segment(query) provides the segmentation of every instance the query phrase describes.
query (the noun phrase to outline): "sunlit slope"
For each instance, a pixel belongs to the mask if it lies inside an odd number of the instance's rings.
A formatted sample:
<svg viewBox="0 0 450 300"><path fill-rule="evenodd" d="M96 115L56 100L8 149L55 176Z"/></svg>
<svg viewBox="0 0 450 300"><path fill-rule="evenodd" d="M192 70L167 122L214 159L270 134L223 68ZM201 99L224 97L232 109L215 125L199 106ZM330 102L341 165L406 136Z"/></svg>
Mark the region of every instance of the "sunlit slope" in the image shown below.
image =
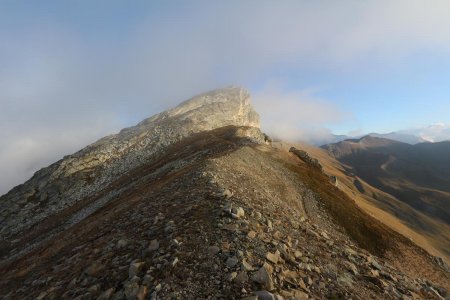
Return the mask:
<svg viewBox="0 0 450 300"><path fill-rule="evenodd" d="M313 157L318 159L322 165L324 172L330 176L335 176L337 179L337 187L347 194L350 197L365 211L391 228L405 236L430 253L440 257L449 262L450 252L449 254L450 244L448 233L450 230L450 226L439 220L426 215L399 200L394 196L370 185L352 172L350 167L343 164L331 156L326 150L303 143L296 143L276 142L274 146L287 151L292 146L306 151Z"/></svg>

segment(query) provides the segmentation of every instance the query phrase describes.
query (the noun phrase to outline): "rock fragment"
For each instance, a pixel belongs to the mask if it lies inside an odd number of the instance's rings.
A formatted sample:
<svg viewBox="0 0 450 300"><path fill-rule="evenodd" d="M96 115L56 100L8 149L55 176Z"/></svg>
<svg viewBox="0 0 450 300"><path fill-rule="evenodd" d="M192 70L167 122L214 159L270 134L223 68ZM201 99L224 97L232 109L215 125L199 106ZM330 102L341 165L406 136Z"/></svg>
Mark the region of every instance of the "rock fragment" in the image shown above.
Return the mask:
<svg viewBox="0 0 450 300"><path fill-rule="evenodd" d="M232 268L235 267L239 260L238 259L236 256L232 256L234 257L231 257L227 259L226 264L228 268Z"/></svg>
<svg viewBox="0 0 450 300"><path fill-rule="evenodd" d="M145 262L133 262L130 264L129 271L129 277L130 279L134 277L139 275L143 269Z"/></svg>
<svg viewBox="0 0 450 300"><path fill-rule="evenodd" d="M277 264L280 257L280 253L277 249L275 253L268 252L266 255L266 259L275 264Z"/></svg>
<svg viewBox="0 0 450 300"><path fill-rule="evenodd" d="M233 194L229 189L225 189L222 194L223 197L227 199L231 198L233 195Z"/></svg>
<svg viewBox="0 0 450 300"><path fill-rule="evenodd" d="M243 208L242 207L238 207L236 208L232 208L232 216L237 219L243 218L245 214L245 212Z"/></svg>
<svg viewBox="0 0 450 300"><path fill-rule="evenodd" d="M284 300L284 297L270 293L271 292L266 291L262 290L264 291L259 291L255 292L255 296L256 294L258 298L258 300Z"/></svg>
<svg viewBox="0 0 450 300"><path fill-rule="evenodd" d="M208 247L207 251L209 256L214 256L220 252L220 248L219 247L214 245L215 246L212 246Z"/></svg>
<svg viewBox="0 0 450 300"><path fill-rule="evenodd" d="M150 251L155 251L159 249L160 245L157 239L155 239L151 241L149 246L148 249Z"/></svg>
<svg viewBox="0 0 450 300"><path fill-rule="evenodd" d="M236 283L241 284L242 284L248 281L249 279L247 272L243 271L242 271L234 278L236 279L234 279Z"/></svg>
<svg viewBox="0 0 450 300"><path fill-rule="evenodd" d="M271 275L272 271L272 267L268 264L264 264L258 271L253 274L252 280L258 283L264 288L270 291L274 289L274 285L273 280Z"/></svg>
<svg viewBox="0 0 450 300"><path fill-rule="evenodd" d="M117 248L122 248L126 247L128 243L127 240L121 239L117 242Z"/></svg>

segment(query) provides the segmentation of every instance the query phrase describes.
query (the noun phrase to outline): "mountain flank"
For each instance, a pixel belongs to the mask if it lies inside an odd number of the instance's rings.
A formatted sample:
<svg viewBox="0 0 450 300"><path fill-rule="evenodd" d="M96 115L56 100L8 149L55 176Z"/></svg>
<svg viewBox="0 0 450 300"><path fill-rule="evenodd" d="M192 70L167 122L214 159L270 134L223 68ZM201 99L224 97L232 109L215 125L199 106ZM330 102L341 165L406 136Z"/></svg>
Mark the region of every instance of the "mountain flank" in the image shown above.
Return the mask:
<svg viewBox="0 0 450 300"><path fill-rule="evenodd" d="M133 127L125 129L118 134L106 137L72 155L67 156L50 166L39 171L27 182L13 189L0 200L4 205L0 215L3 221L0 233L7 238L19 232L30 228L50 215L71 206L83 199L94 197L108 184L116 180L125 173L141 165L162 151L168 146L194 133L230 125L240 126L259 127L259 117L250 104L250 95L245 90L238 88L229 88L224 90L219 90L197 96L182 103L174 108L145 120ZM85 208L84 213L88 214L112 199L117 191L109 195L104 195L88 205L93 209ZM253 138L264 140L260 135Z"/></svg>
<svg viewBox="0 0 450 300"><path fill-rule="evenodd" d="M386 194L370 191L366 192L379 206L395 215L413 229L430 238L434 245L448 258L450 254L450 239L448 233L450 229L450 142L424 143L413 145L376 137L367 136L356 140L349 140L334 144L333 143L322 147L343 164L347 172L351 173L362 181Z"/></svg>
<svg viewBox="0 0 450 300"><path fill-rule="evenodd" d="M360 209L349 195L339 189L339 182L333 181L322 169L312 165L303 152L288 151L271 143L269 138L260 131L258 114L252 108L248 91L233 87L214 91L193 98L168 111L161 113L117 134L106 138L36 173L31 179L0 198L2 223L1 235L0 296L5 299L346 299L443 299L450 287L449 270L445 263Z"/></svg>

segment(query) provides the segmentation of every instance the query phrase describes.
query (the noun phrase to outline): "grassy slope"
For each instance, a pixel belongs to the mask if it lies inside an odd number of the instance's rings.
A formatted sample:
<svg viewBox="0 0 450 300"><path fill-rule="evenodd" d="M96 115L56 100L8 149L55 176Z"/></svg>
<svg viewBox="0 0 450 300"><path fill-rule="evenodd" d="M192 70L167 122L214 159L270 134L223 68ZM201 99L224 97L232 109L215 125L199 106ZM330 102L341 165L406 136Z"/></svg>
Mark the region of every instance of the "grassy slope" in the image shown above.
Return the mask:
<svg viewBox="0 0 450 300"><path fill-rule="evenodd" d="M450 247L448 238L445 238L445 233L450 231L450 226L436 221L425 215L412 209L391 195L384 192L368 184L361 179L357 178L365 190L362 192L356 188L354 182L355 178L349 175L342 164L330 156L325 150L305 144L275 143L275 147L286 150L291 146L306 150L313 157L318 159L323 166L325 173L337 177L339 190L343 192L349 197L354 200L356 204L368 214L409 239L419 246L435 256L441 257L449 263L450 261L450 254L447 252ZM429 233L414 225L416 223L424 223L426 227L432 227L437 228L437 234ZM411 222L404 221L411 217Z"/></svg>

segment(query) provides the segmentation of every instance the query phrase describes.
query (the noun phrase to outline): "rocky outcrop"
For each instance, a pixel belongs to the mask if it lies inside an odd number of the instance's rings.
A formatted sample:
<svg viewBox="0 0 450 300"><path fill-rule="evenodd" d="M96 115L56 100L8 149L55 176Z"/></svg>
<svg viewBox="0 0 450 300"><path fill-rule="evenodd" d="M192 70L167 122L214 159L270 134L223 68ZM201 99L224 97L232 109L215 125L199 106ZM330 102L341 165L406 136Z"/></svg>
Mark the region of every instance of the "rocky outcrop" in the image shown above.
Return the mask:
<svg viewBox="0 0 450 300"><path fill-rule="evenodd" d="M288 150L293 153L307 164L322 171L322 166L317 159L310 157L308 153L305 151L294 148L296 147L292 147Z"/></svg>
<svg viewBox="0 0 450 300"><path fill-rule="evenodd" d="M265 138L259 130L259 117L252 107L249 92L237 86L213 91L196 96L167 111L163 112L145 120L135 126L123 130L118 133L104 138L74 154L65 157L61 160L35 173L29 181L15 188L0 198L0 228L0 240L4 240L6 245L13 235L32 226L50 215L60 211L83 199L96 196L109 184L129 171L145 163L150 159L159 155L166 147L195 133L231 125L242 127L239 134L248 138L254 142L264 143ZM85 215L103 205L116 196L119 190L112 193L105 194L88 205L84 212L75 218L73 222L83 219Z"/></svg>

